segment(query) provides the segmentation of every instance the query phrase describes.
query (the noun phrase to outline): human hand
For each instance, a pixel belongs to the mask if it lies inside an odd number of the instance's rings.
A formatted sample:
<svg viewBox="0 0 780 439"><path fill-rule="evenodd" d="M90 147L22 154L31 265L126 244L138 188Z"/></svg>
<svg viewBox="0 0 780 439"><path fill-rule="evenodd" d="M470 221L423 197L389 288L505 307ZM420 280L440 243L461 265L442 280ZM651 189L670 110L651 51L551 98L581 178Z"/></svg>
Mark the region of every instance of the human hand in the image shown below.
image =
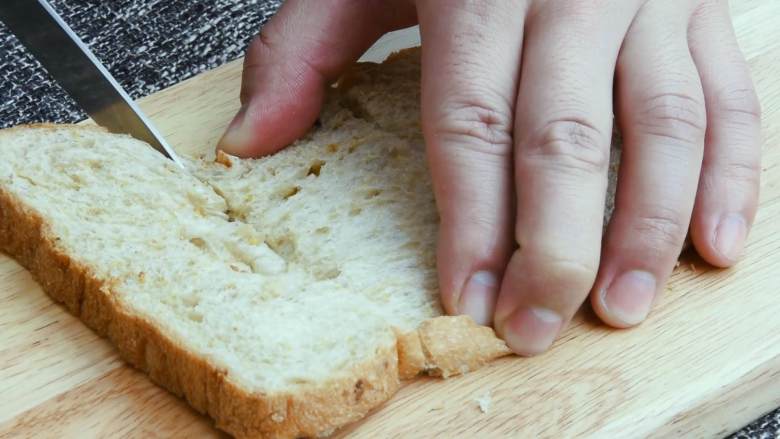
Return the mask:
<svg viewBox="0 0 780 439"><path fill-rule="evenodd" d="M717 266L728 267L737 261L757 209L760 169L760 109L747 68L732 29L726 0L394 0L288 0L250 47L245 64L241 98L243 106L220 143L222 149L238 156L271 154L306 133L318 115L326 87L385 32L419 23L423 42L422 123L441 223L438 256L440 286L444 308L450 313L466 313L482 324L492 324L515 352L529 356L546 350L589 294L596 313L610 326L627 327L643 322L672 271L689 228L693 244L704 259ZM624 140L615 211L602 241L602 226L613 106Z"/></svg>

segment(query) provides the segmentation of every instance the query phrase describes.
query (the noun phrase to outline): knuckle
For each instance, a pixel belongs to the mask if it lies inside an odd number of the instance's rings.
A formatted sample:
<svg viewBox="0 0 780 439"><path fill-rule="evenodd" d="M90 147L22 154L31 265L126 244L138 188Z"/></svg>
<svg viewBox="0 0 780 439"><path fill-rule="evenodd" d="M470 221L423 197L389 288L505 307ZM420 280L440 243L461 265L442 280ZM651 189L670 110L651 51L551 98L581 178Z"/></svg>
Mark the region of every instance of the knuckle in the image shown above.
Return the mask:
<svg viewBox="0 0 780 439"><path fill-rule="evenodd" d="M444 145L448 148L461 148L481 153L506 157L510 156L512 151L512 120L511 111L508 107L491 103L491 99L468 98L452 102L445 106L446 110L442 112L442 116L434 124L434 130L433 134L438 141L432 143Z"/></svg>
<svg viewBox="0 0 780 439"><path fill-rule="evenodd" d="M275 44L275 43L272 37L272 32L265 32L261 31L252 40L247 48L245 60L245 66L248 64L253 65L259 63L261 59L267 56L272 50Z"/></svg>
<svg viewBox="0 0 780 439"><path fill-rule="evenodd" d="M242 104L246 104L250 100L251 96L257 88L257 82L255 79L257 72L261 71L264 65L271 56L273 45L271 38L266 32L261 32L252 40L247 48L242 70L242 84L240 92L240 100Z"/></svg>
<svg viewBox="0 0 780 439"><path fill-rule="evenodd" d="M646 133L671 140L675 143L692 144L697 145L703 141L706 128L706 116L704 103L701 97L696 97L690 93L668 91L652 95L644 99L636 124L642 128Z"/></svg>
<svg viewBox="0 0 780 439"><path fill-rule="evenodd" d="M528 262L527 269L550 285L555 285L565 290L585 292L592 286L598 273L599 261L599 248L590 249L574 248L554 243L549 240L530 239L525 241L517 239L519 251L525 254ZM520 230L516 230L516 238L520 238Z"/></svg>
<svg viewBox="0 0 780 439"><path fill-rule="evenodd" d="M594 21L598 19L600 12L605 10L609 3L609 0L566 0L568 1L546 2L541 3L546 7L550 7L555 12L557 16L562 16L583 21Z"/></svg>
<svg viewBox="0 0 780 439"><path fill-rule="evenodd" d="M713 110L717 112L721 118L730 121L740 121L744 123L748 123L754 126L760 125L762 112L760 103L755 91L752 87L729 87L715 94Z"/></svg>
<svg viewBox="0 0 780 439"><path fill-rule="evenodd" d="M723 175L728 181L745 184L751 186L759 187L761 168L760 160L743 160L737 159L729 162L724 166Z"/></svg>
<svg viewBox="0 0 780 439"><path fill-rule="evenodd" d="M247 53L251 55L252 54L256 54L256 52L265 50L269 44L269 38L267 32L263 32L261 31L251 40L247 48Z"/></svg>
<svg viewBox="0 0 780 439"><path fill-rule="evenodd" d="M548 122L524 149L525 156L533 160L540 160L554 166L563 168L567 170L577 170L592 173L600 174L606 171L609 161L608 137L592 123L582 118L571 118L567 119L558 119Z"/></svg>
<svg viewBox="0 0 780 439"><path fill-rule="evenodd" d="M557 285L564 286L566 290L584 292L591 288L596 278L598 270L598 265L594 263L565 256L560 254L554 255L549 253L544 257L547 277Z"/></svg>
<svg viewBox="0 0 780 439"><path fill-rule="evenodd" d="M656 208L649 210L654 213L641 215L636 220L634 230L637 235L639 244L659 256L665 255L670 252L679 250L687 233L688 225L686 221L677 213L665 208Z"/></svg>
<svg viewBox="0 0 780 439"><path fill-rule="evenodd" d="M486 242L497 242L501 236L502 232L506 227L499 218L483 213L477 213L475 208L470 211L467 209L466 214L454 212L447 212L442 215L441 222L441 228L456 235L451 243L461 248L472 247L483 247Z"/></svg>
<svg viewBox="0 0 780 439"><path fill-rule="evenodd" d="M418 8L421 3L427 3L429 8L433 3L437 9L445 9L450 13L455 12L461 15L470 16L477 19L468 22L481 24L486 22L486 19L495 16L497 10L502 11L508 9L514 12L520 9L524 9L530 0L512 0L501 2L496 2L488 0L449 0L445 2L433 2L429 0L417 0Z"/></svg>

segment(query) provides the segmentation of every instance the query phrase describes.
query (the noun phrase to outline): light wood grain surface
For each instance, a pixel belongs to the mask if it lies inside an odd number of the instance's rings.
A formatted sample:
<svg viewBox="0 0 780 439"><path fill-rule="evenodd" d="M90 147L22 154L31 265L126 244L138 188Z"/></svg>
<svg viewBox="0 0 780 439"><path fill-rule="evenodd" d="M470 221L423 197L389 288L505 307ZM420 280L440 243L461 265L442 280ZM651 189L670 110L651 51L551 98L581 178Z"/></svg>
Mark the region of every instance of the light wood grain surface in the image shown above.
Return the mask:
<svg viewBox="0 0 780 439"><path fill-rule="evenodd" d="M764 157L761 208L747 247L747 257L734 269L716 271L693 256L686 258L673 275L667 294L646 323L632 330L616 331L602 327L589 311L582 311L549 353L532 359L506 358L467 376L448 380L420 379L406 385L390 402L363 421L339 433L338 437L632 437L717 437L738 428L780 404L780 122L780 35L776 19L780 16L780 0L744 0L731 2L740 42L749 61L764 110ZM178 399L153 385L140 373L123 364L109 344L92 333L61 307L53 303L15 262L0 255L0 437L219 437L207 418L199 416ZM178 151L197 152L211 149L236 109L241 65L236 61L142 100L142 106ZM390 45L408 45L414 38L404 33L390 38ZM492 403L486 414L481 411L476 399L487 396Z"/></svg>

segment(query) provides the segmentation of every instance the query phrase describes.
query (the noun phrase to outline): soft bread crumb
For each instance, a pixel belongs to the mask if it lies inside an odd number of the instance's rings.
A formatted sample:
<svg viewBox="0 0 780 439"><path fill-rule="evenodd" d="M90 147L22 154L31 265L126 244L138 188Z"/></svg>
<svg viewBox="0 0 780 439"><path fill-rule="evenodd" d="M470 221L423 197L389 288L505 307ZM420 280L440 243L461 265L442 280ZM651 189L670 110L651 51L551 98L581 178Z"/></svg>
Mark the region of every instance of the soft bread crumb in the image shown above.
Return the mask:
<svg viewBox="0 0 780 439"><path fill-rule="evenodd" d="M446 406L444 402L442 401L440 401L436 403L436 404L429 408L428 412L432 412L439 411L446 409Z"/></svg>
<svg viewBox="0 0 780 439"><path fill-rule="evenodd" d="M491 408L492 404L492 398L491 391L489 390L483 394L475 400L478 406L480 411L484 414L488 414Z"/></svg>

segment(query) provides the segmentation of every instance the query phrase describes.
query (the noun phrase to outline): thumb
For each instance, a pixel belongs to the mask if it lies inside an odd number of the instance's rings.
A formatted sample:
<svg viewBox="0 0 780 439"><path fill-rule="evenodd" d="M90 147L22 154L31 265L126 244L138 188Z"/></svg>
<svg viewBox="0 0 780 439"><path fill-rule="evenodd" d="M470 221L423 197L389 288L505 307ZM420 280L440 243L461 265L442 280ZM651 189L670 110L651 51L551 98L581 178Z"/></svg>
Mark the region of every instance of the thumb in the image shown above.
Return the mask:
<svg viewBox="0 0 780 439"><path fill-rule="evenodd" d="M352 63L385 32L411 24L414 20L413 8L392 8L388 2L376 2L339 0L332 2L288 0L268 23L250 45L244 63L241 92L241 107L216 147L231 154L243 157L252 157L273 153L305 134L317 118L323 102L325 86L334 81L348 65Z"/></svg>

